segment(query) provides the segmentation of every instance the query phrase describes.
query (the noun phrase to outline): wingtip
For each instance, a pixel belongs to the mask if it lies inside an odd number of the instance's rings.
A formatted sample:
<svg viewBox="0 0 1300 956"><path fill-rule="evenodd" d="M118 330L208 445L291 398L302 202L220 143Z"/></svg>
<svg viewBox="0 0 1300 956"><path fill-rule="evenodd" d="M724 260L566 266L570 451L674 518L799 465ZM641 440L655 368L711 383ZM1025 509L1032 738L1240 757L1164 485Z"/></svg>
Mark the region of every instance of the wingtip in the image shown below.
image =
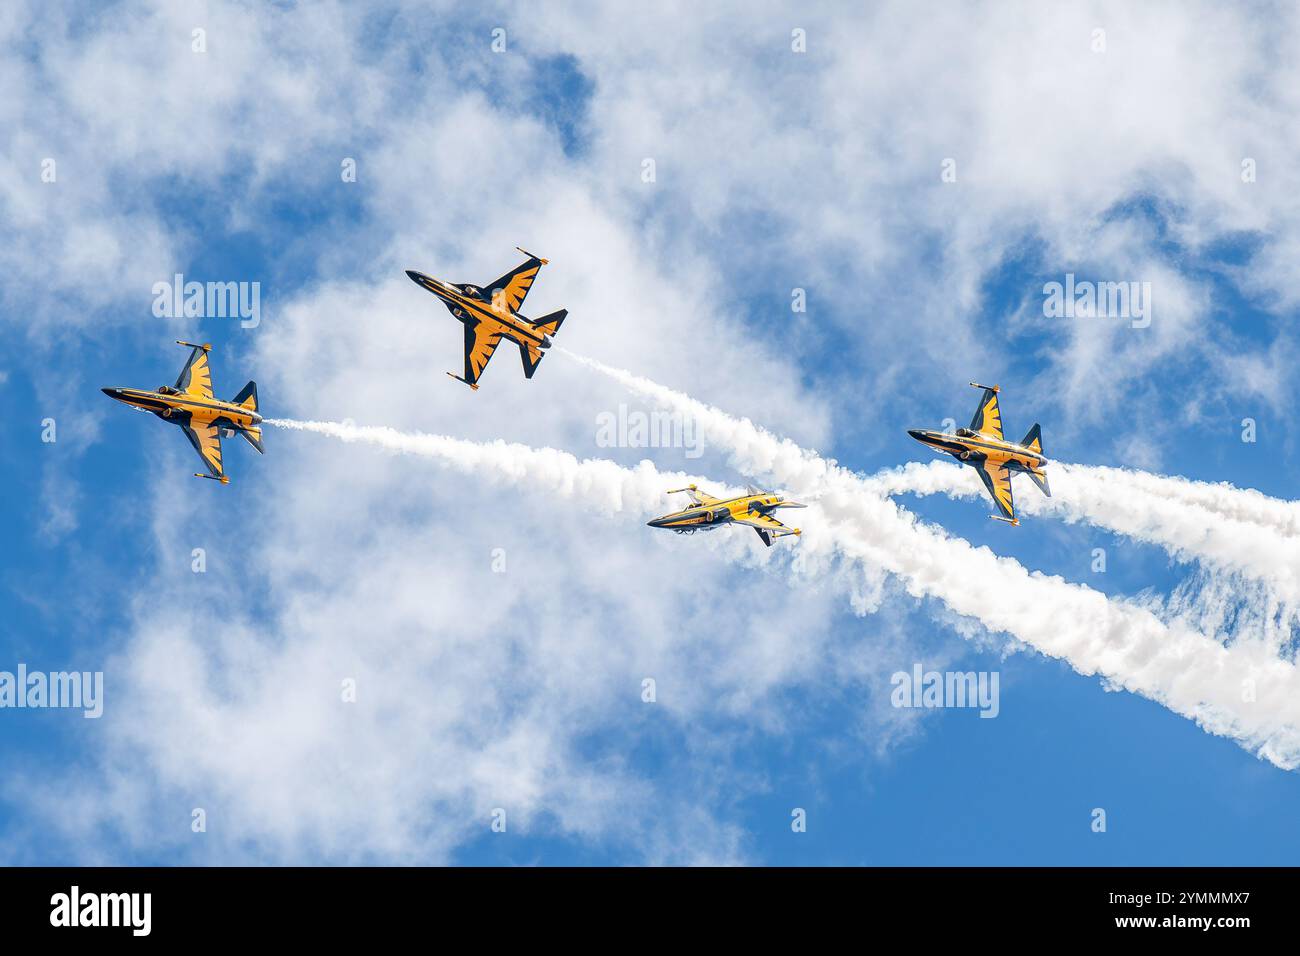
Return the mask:
<svg viewBox="0 0 1300 956"><path fill-rule="evenodd" d="M479 385L468 381L464 378L449 371L445 373L450 377L467 385L474 391L479 390Z"/></svg>
<svg viewBox="0 0 1300 956"><path fill-rule="evenodd" d="M516 246L516 249L527 256L537 259L542 265L546 265L549 263L549 259L543 258L532 253L520 247Z"/></svg>

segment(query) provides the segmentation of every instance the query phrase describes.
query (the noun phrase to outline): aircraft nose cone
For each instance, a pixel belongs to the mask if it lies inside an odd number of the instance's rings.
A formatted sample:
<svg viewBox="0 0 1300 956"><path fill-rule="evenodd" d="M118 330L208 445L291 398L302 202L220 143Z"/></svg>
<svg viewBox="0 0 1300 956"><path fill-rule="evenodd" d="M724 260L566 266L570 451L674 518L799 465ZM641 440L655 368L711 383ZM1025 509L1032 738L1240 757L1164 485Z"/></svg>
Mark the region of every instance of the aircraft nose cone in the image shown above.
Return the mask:
<svg viewBox="0 0 1300 956"><path fill-rule="evenodd" d="M118 399L121 395L121 388L116 388L105 387L100 390L111 398Z"/></svg>
<svg viewBox="0 0 1300 956"><path fill-rule="evenodd" d="M923 441L925 437L924 431L912 429L913 430L908 430L908 435L919 441Z"/></svg>
<svg viewBox="0 0 1300 956"><path fill-rule="evenodd" d="M664 518L657 518L652 520L646 523L650 527L654 527L658 528L664 526Z"/></svg>

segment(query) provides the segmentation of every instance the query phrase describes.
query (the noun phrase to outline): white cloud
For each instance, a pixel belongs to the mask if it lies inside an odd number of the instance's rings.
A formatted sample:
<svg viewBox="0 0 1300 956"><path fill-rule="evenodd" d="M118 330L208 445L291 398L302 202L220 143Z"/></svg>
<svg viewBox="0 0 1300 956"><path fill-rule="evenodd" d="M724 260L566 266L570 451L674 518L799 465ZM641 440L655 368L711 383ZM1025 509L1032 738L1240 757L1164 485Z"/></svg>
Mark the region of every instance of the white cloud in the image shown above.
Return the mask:
<svg viewBox="0 0 1300 956"><path fill-rule="evenodd" d="M1071 421L1096 423L1143 397L1145 373L1175 365L1191 373L1220 370L1223 355L1254 348L1229 342L1207 311L1205 279L1178 272L1187 256L1249 231L1268 235L1267 251L1243 278L1255 294L1285 305L1300 291L1285 251L1297 226L1297 201L1280 171L1296 151L1294 74L1284 58L1292 10L1247 19L1215 6L957 7L936 18L907 3L790 13L775 5L753 10L748 30L722 9L692 16L670 5L628 15L586 4L547 19L538 40L560 50L576 45L595 84L593 162L613 191L670 231L676 243L727 262L731 275L743 275L756 247L785 260L814 305L834 298L843 308L814 313L823 329L790 342L800 356L835 339L856 363L877 373L882 391L907 382L911 393L978 375L1003 376L1013 363L1003 317L991 309L982 286L1007 257L1035 249L1048 277L1022 270L1023 296L1036 308L1043 279L1087 269L1105 279L1151 281L1156 301L1156 321L1142 332L1088 322L1047 324L1041 315L1018 317L1019 331L1051 332L1050 367L1034 385L1058 397ZM651 195L620 174L642 155L657 155L668 173L663 189ZM1146 198L1160 211L1163 229L1188 250L1171 256L1152 222L1125 207ZM729 219L761 212L763 227L739 242L717 241ZM1231 395L1254 392L1262 382L1230 373L1214 387ZM789 26L807 29L808 53L789 52ZM1240 162L1250 156L1260 164L1257 182L1242 183ZM957 183L940 182L940 163L956 159ZM1106 52L1092 52L1093 30L1105 29ZM1295 396L1295 383L1277 382L1271 396ZM1271 334L1293 344L1294 332L1279 322ZM1139 415L1138 427L1161 427L1158 415ZM644 369L659 381L684 382Z"/></svg>

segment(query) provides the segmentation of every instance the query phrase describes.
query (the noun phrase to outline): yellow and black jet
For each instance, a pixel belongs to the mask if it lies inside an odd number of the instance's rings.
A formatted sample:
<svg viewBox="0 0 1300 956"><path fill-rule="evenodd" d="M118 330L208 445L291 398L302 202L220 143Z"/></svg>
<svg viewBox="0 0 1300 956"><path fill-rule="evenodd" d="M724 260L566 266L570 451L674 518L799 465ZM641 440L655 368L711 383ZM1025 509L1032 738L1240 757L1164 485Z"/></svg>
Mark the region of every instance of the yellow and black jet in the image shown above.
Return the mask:
<svg viewBox="0 0 1300 956"><path fill-rule="evenodd" d="M526 377L531 379L567 314L567 310L562 309L535 320L528 319L518 312L540 269L548 261L519 248L529 258L521 265L485 286L467 284L455 285L408 269L406 273L414 282L440 298L451 312L464 326L464 376L446 373L478 390L478 380L500 341L505 337L519 346Z"/></svg>
<svg viewBox="0 0 1300 956"><path fill-rule="evenodd" d="M1003 435L1003 424L998 398L999 386L988 387L971 382L972 386L984 390L970 427L957 429L955 434L925 430L909 430L909 436L976 469L1002 515L989 516L1018 526L1014 508L1011 479L1015 473L1026 473L1046 496L1051 496L1047 477L1041 470L1049 461L1043 454L1040 425L1035 423L1020 443L1008 442Z"/></svg>
<svg viewBox="0 0 1300 956"><path fill-rule="evenodd" d="M801 508L807 506L749 486L747 495L725 500L721 500L701 492L692 484L686 488L669 491L668 495L686 491L692 502L691 507L647 522L650 527L667 528L682 534L711 530L729 524L739 524L755 528L763 543L770 547L776 538L802 534L800 529L787 527L770 515L778 508Z"/></svg>
<svg viewBox="0 0 1300 956"><path fill-rule="evenodd" d="M209 362L210 343L200 345L177 341L179 345L190 347L192 351L174 386L162 385L155 391L126 388L102 388L108 396L138 409L150 412L165 420L180 426L206 466L208 473L194 475L228 484L230 479L224 474L221 438L240 434L260 453L264 453L256 383L250 380L230 403L215 399Z"/></svg>

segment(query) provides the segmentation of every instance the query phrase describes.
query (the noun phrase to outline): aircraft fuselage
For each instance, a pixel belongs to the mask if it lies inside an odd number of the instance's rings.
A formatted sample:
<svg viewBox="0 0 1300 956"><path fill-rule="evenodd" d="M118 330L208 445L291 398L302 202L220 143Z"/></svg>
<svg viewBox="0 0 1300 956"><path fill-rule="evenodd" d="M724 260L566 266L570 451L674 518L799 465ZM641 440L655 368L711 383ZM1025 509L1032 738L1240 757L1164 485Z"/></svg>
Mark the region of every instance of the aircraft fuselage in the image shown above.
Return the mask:
<svg viewBox="0 0 1300 956"><path fill-rule="evenodd" d="M521 345L533 344L539 349L548 349L552 344L550 337L542 333L523 315L511 309L500 299L493 301L483 289L472 285L454 285L408 269L407 274L412 280L441 299L455 318L464 323L472 320L486 324L488 330L510 339Z"/></svg>
<svg viewBox="0 0 1300 956"><path fill-rule="evenodd" d="M963 464L975 465L986 462L992 465L1003 465L1013 470L1024 471L1035 471L1048 464L1048 458L1022 445L969 429L958 429L955 434L929 430L909 430L909 435L937 452L948 454Z"/></svg>
<svg viewBox="0 0 1300 956"><path fill-rule="evenodd" d="M774 495L747 495L735 498L692 507L657 518L648 522L648 526L684 532L699 530L711 530L753 513L767 514L783 504L782 499Z"/></svg>
<svg viewBox="0 0 1300 956"><path fill-rule="evenodd" d="M172 394L168 392L125 388L102 388L103 392L110 397L131 406L153 413L164 420L177 424L204 425L221 420L221 424L237 428L254 428L262 422L262 416L244 406L214 399L204 399L185 393Z"/></svg>

